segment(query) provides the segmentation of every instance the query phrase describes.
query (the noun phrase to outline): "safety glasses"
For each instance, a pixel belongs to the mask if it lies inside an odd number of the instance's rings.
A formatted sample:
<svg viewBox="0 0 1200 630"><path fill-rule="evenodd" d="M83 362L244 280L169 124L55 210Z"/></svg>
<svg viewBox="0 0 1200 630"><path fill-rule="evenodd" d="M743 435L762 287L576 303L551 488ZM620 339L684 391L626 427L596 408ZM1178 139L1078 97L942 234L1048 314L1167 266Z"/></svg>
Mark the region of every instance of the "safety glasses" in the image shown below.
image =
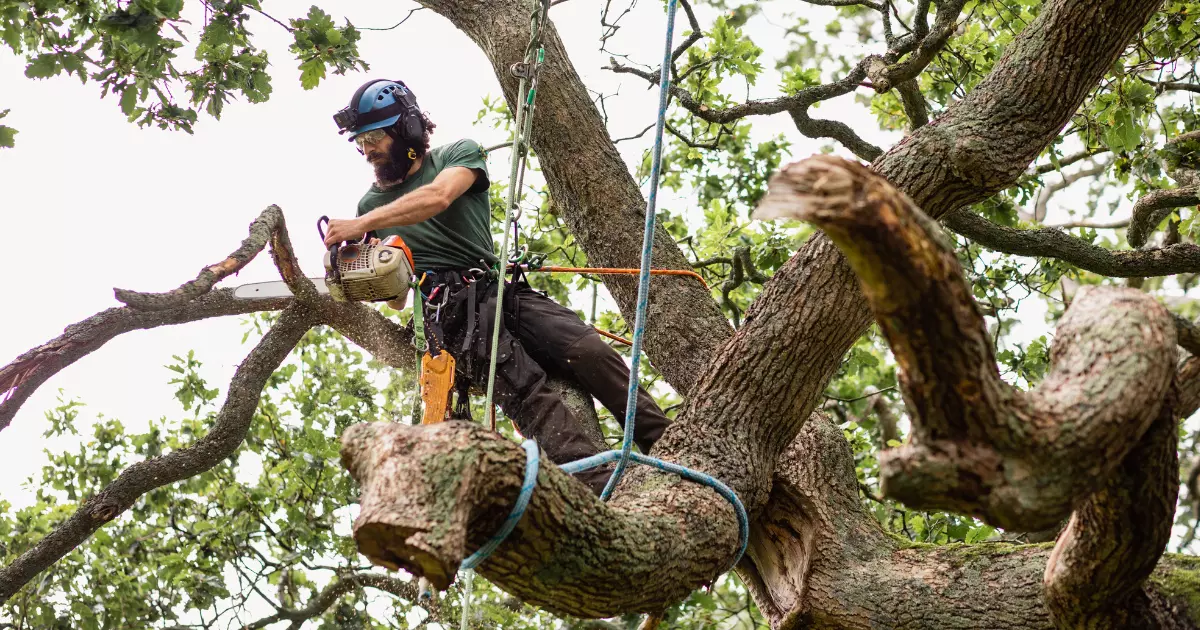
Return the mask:
<svg viewBox="0 0 1200 630"><path fill-rule="evenodd" d="M356 135L353 139L355 143L360 150L364 150L366 144L376 144L383 140L387 135L386 131L382 129L375 129Z"/></svg>

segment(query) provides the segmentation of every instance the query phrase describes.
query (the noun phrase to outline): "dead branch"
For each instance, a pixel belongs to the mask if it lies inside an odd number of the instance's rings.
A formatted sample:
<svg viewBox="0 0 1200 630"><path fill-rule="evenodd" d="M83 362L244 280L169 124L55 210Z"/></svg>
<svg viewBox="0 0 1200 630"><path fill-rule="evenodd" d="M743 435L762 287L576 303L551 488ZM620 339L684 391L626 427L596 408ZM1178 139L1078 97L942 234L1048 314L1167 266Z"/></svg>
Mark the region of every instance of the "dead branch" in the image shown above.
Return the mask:
<svg viewBox="0 0 1200 630"><path fill-rule="evenodd" d="M250 225L249 234L235 251L218 263L204 267L194 280L185 283L173 290L163 293L143 293L117 288L114 292L117 300L136 310L163 310L178 307L210 291L217 282L241 269L258 255L272 238L276 231L283 228L283 214L278 206L270 205ZM294 262L294 256L288 255L287 260ZM289 280L290 273L284 275L284 280ZM283 242L288 242L285 235Z"/></svg>

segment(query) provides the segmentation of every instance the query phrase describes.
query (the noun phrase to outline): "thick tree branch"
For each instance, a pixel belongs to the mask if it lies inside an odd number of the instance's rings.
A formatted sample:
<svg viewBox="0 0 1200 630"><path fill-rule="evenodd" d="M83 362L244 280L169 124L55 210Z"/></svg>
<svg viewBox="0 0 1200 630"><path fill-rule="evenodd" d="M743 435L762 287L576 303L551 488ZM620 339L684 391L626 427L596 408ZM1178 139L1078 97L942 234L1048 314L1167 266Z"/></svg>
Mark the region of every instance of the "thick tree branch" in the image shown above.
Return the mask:
<svg viewBox="0 0 1200 630"><path fill-rule="evenodd" d="M781 457L768 507L754 525L748 557L738 569L772 628L781 629L816 627L856 630L899 628L1050 630L1055 627L1045 603L1047 591L1042 583L1052 549L1047 545L998 543L911 545L883 532L875 518L862 508L856 484L855 458L839 426L816 413ZM1164 556L1143 588L1113 601L1127 604L1128 612L1142 614L1124 627L1189 628L1193 604L1184 585L1198 576L1194 560L1186 556ZM1126 549L1136 546L1137 523L1129 522L1131 529L1117 535L1131 547L1115 547L1116 558L1125 559ZM1108 573L1099 577L1098 586L1109 584ZM1069 623L1057 627L1088 627Z"/></svg>
<svg viewBox="0 0 1200 630"><path fill-rule="evenodd" d="M204 295L181 307L155 311L139 311L126 307L108 309L70 326L58 337L21 355L8 365L0 369L0 394L6 394L0 405L0 430L7 427L25 400L43 383L58 372L99 348L116 336L134 330L141 330L196 321L209 318L272 310L280 310L292 302L291 298L255 300L242 300L234 298L231 289L221 289Z"/></svg>
<svg viewBox="0 0 1200 630"><path fill-rule="evenodd" d="M658 477L635 494L622 494L605 503L542 456L537 484L526 512L509 537L477 570L489 580L524 601L559 614L583 617L605 617L631 611L655 614L699 586L711 583L737 546L736 521L732 508L709 488L670 477ZM354 524L354 537L360 551L374 562L393 569L403 568L426 578L439 590L450 585L462 559L489 539L509 513L522 484L525 456L522 448L477 425L456 420L438 424L414 426L377 422L352 426L342 435L342 462L361 487L360 513ZM630 584L655 584L654 589L630 588Z"/></svg>
<svg viewBox="0 0 1200 630"><path fill-rule="evenodd" d="M858 164L830 156L818 156L789 167L779 176L790 184L790 196L780 187L755 213L756 218L792 217L814 222L840 247L853 267L900 367L900 380L912 416L913 440L879 456L884 493L917 508L947 509L972 514L1000 527L1030 531L1049 527L1068 515L1077 499L1090 493L1123 459L1157 415L1174 372L1175 329L1168 313L1143 292L1097 288L1077 298L1062 319L1047 376L1037 388L1026 394L1004 383L998 372L989 335L953 251L935 224L885 180Z"/></svg>
<svg viewBox="0 0 1200 630"><path fill-rule="evenodd" d="M1200 271L1200 246L1189 243L1181 243L1156 249L1128 251L1115 251L1086 242L1057 228L1042 228L1025 230L998 225L964 208L945 215L942 219L944 225L954 231L989 249L1015 255L1056 258L1088 271L1110 277L1153 277Z"/></svg>
<svg viewBox="0 0 1200 630"><path fill-rule="evenodd" d="M309 328L318 322L316 312L298 301L283 311L280 318L240 365L231 381L226 399L210 431L194 444L161 457L141 461L130 466L115 480L98 493L84 501L72 516L60 523L34 547L0 570L0 604L5 602L33 577L81 544L97 530L130 508L146 492L206 471L231 455L242 442L253 418L261 392L267 380Z"/></svg>
<svg viewBox="0 0 1200 630"><path fill-rule="evenodd" d="M1152 425L1101 488L1075 510L1047 562L1045 577L1047 607L1056 626L1060 628L1136 628L1148 615L1151 605L1142 588L1143 582L1154 570L1170 538L1179 486L1177 413L1175 392L1170 392Z"/></svg>

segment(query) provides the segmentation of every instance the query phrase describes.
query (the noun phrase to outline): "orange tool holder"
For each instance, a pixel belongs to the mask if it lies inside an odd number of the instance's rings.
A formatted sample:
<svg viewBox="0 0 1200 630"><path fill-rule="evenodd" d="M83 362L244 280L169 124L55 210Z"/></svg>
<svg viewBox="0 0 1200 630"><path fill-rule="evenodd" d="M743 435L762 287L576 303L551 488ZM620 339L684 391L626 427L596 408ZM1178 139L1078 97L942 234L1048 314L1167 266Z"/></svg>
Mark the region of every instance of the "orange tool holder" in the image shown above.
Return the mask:
<svg viewBox="0 0 1200 630"><path fill-rule="evenodd" d="M442 351L435 357L427 353L423 356L420 382L421 386L421 395L424 406L424 413L421 424L432 424L442 422L448 419L449 403L449 397L455 383L455 360L449 352Z"/></svg>

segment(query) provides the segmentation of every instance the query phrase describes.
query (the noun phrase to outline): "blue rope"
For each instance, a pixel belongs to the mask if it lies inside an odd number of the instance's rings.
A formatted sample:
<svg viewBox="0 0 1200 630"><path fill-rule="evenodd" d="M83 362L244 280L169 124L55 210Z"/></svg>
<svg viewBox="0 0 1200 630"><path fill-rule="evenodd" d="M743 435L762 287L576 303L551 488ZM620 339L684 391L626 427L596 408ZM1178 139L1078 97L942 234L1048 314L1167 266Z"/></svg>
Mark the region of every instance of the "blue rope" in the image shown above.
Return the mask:
<svg viewBox="0 0 1200 630"><path fill-rule="evenodd" d="M748 544L749 528L746 510L733 490L712 476L669 462L632 452L639 378L642 339L645 333L658 185L661 171L663 135L669 98L672 45L677 0L669 0L667 8L667 26L659 82L659 104L650 178L650 187L644 228L635 323L632 341L632 358L621 449L606 452L560 466L567 473L577 473L616 460L617 465L601 494L601 500L607 500L618 484L629 461L645 464L711 487L731 503L738 518L739 530L739 548L734 560L726 570L731 570L741 558Z"/></svg>
<svg viewBox="0 0 1200 630"><path fill-rule="evenodd" d="M534 440L530 439L523 442L522 446L526 452L526 463L524 480L520 493L514 506L508 517L494 536L474 553L462 562L460 568L468 570L473 569L486 559L510 534L522 517L530 501L532 493L536 485L540 462L540 454L538 445Z"/></svg>
<svg viewBox="0 0 1200 630"><path fill-rule="evenodd" d="M637 453L629 453L628 457L635 462L651 466L664 471L676 474L686 479L706 485L712 488L731 503L738 519L739 535L739 546L738 551L732 562L722 573L733 569L744 553L748 543L749 532L748 515L743 505L733 490L712 476L672 463ZM581 472L626 456L620 451L612 450L561 465L560 469L569 474Z"/></svg>
<svg viewBox="0 0 1200 630"><path fill-rule="evenodd" d="M662 142L669 95L670 73L676 0L670 0L668 4L667 27L660 77L659 109L656 125L656 133L650 180L650 188L645 221L634 332L632 340L632 359L626 409L621 457L601 495L601 500L607 500L619 482L630 457L633 442L642 340L645 330L654 231L656 215L656 203L662 156Z"/></svg>
<svg viewBox="0 0 1200 630"><path fill-rule="evenodd" d="M673 31L677 0L669 0L667 26L660 80L659 108L651 173L651 183L646 214L632 352L632 364L629 382L622 448L602 453L559 466L570 475L616 460L617 465L601 495L601 500L607 500L617 485L629 461L645 464L712 488L731 503L738 519L739 547L733 561L722 573L733 569L744 553L748 543L749 531L748 515L743 505L733 490L712 476L669 462L632 452L641 352L641 341L645 332L658 184L662 159L662 142L669 95ZM470 571L488 557L509 535L525 512L535 485L539 464L538 448L534 440L527 440L522 444L527 454L525 481L516 504L505 523L492 539L463 562L460 567ZM489 402L491 380L489 376Z"/></svg>

